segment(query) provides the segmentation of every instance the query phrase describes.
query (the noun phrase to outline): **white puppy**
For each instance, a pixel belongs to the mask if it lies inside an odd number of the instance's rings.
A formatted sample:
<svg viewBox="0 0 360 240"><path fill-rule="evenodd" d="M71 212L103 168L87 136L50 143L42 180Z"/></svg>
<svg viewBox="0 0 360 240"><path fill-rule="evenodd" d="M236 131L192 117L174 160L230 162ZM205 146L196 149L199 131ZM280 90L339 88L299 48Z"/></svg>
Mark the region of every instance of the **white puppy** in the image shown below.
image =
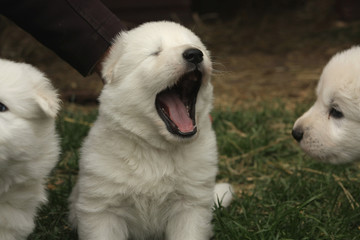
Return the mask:
<svg viewBox="0 0 360 240"><path fill-rule="evenodd" d="M311 156L322 161L336 164L349 162L360 159L360 47L353 47L353 48L337 54L331 59L324 69L317 87L317 100L314 105L295 122L292 133L294 137L300 144L301 148Z"/></svg>
<svg viewBox="0 0 360 240"><path fill-rule="evenodd" d="M217 149L215 136L209 116L212 105L212 87L210 80L212 69L208 51L197 36L181 25L169 22L155 22L145 24L128 32L120 34L113 45L111 53L103 65L103 74L106 84L100 96L99 116L83 146L78 181L71 195L71 221L77 226L80 239L85 240L140 239L171 239L176 240L209 239L212 233L211 229L212 207L214 202L213 195L217 170ZM219 199L229 188L229 184L219 186ZM228 203L232 194L226 194L223 201Z"/></svg>
<svg viewBox="0 0 360 240"><path fill-rule="evenodd" d="M46 77L36 69L29 65L0 59L0 240L26 239L34 227L34 219L37 208L40 204L46 201L45 179L56 163L59 151L58 140L55 130L55 117L59 108L59 101L56 92Z"/></svg>

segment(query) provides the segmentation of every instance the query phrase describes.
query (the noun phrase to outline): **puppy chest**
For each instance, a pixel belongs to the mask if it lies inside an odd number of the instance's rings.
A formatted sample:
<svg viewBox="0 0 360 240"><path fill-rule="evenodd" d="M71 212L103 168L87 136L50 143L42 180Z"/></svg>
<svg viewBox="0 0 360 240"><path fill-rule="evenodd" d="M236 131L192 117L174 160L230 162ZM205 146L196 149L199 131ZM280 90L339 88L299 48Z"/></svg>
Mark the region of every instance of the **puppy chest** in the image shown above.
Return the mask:
<svg viewBox="0 0 360 240"><path fill-rule="evenodd" d="M116 207L116 209L112 209L122 218L125 218L129 232L133 239L149 239L157 239L162 236L166 228L167 223L169 219L174 208L176 193L167 193L163 192L162 194L155 196L155 194L151 196L149 195L140 194L132 195L122 201L121 206Z"/></svg>

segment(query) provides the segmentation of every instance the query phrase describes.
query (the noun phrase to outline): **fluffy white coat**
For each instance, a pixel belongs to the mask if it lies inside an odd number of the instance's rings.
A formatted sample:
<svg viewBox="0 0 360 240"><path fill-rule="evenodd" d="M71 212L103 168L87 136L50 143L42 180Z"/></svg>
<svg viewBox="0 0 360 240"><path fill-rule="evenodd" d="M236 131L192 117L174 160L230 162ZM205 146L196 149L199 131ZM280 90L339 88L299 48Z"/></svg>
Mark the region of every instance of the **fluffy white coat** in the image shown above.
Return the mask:
<svg viewBox="0 0 360 240"><path fill-rule="evenodd" d="M59 151L58 140L55 130L55 117L59 108L59 100L56 93L49 80L38 70L27 64L0 59L0 240L13 240L26 239L33 229L37 207L46 201L45 182L47 176L56 163Z"/></svg>
<svg viewBox="0 0 360 240"><path fill-rule="evenodd" d="M321 75L316 91L317 99L313 106L296 121L293 128L293 134L298 135L301 148L311 156L321 161L336 164L349 162L360 159L360 61L360 47L353 47L334 56L325 67Z"/></svg>
<svg viewBox="0 0 360 240"><path fill-rule="evenodd" d="M71 197L70 216L71 220L77 227L80 240L161 239L182 240L209 239L212 235L211 224L214 188L217 169L217 151L216 140L209 116L212 105L212 87L210 80L212 68L208 51L197 36L181 25L169 22L155 22L145 24L128 32L121 33L115 41L110 54L103 64L103 74L106 84L101 94L99 115L83 146L78 180ZM161 91L174 85L180 77L195 68L184 60L183 53L188 48L200 49L204 55L203 60L198 67L202 74L202 83L197 97L196 110L197 133L193 137L183 138L169 132L155 108L156 95ZM219 195L229 191L229 184L219 185ZM231 199L231 194L227 193L225 202Z"/></svg>

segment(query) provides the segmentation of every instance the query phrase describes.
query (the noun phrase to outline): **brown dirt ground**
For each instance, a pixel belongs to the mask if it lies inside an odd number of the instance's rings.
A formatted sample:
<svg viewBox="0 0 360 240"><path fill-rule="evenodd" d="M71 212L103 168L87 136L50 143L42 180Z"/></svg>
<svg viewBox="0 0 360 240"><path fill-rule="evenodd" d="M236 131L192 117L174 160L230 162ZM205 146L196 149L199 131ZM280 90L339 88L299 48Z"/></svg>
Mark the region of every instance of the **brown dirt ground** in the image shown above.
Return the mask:
<svg viewBox="0 0 360 240"><path fill-rule="evenodd" d="M303 7L296 10L257 12L240 11L236 17L230 20L223 21L216 15L194 15L194 24L190 27L201 37L212 53L215 71L213 79L216 106L236 108L261 101L271 101L275 99L282 99L290 107L299 102L310 101L314 98L314 89L322 69L331 56L336 52L358 43L360 39L360 22L345 22L339 21L334 9L334 4L329 1L320 0L311 2ZM69 100L83 104L94 103L102 88L102 82L96 74L84 78L52 52L44 47L5 18L0 17L0 57L28 62L43 70L53 81L54 85L58 88L65 103Z"/></svg>

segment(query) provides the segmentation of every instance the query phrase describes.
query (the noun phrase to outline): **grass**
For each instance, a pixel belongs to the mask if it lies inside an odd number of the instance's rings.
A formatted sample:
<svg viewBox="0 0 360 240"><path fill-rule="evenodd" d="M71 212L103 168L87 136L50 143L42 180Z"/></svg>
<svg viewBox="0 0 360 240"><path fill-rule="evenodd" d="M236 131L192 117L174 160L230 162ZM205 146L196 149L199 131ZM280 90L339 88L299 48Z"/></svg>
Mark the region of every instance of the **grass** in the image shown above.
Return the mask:
<svg viewBox="0 0 360 240"><path fill-rule="evenodd" d="M217 135L220 159L218 181L230 182L234 186L235 192L235 199L230 207L214 209L214 225L215 239L223 240L254 239L264 240L279 239L285 240L296 239L360 239L360 208L358 203L360 195L360 173L359 164L335 166L319 163L304 155L290 135L291 128L294 121L308 106L304 105L294 110L287 110L281 102L274 104L267 104L254 108L246 108L233 111L216 109L212 114L213 125ZM63 152L57 167L52 173L49 180L49 203L41 208L37 220L37 226L35 232L28 238L32 240L77 239L76 235L71 229L67 221L67 199L76 178L79 150L82 140L86 135L89 129L89 123L93 122L96 117L96 111L82 112L71 108L62 112L59 117L57 126L62 139L62 146Z"/></svg>

